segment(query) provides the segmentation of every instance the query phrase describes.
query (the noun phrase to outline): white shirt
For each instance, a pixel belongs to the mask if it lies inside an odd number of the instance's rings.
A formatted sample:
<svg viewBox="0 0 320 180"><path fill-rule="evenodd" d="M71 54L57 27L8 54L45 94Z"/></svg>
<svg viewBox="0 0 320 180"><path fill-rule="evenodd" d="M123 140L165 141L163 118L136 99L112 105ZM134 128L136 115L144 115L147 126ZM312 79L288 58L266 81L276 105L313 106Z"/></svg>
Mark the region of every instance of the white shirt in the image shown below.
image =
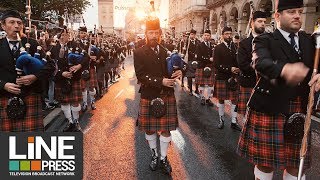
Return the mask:
<svg viewBox="0 0 320 180"><path fill-rule="evenodd" d="M10 43L10 41L14 41L15 40L10 40L6 37L7 40L11 51L14 45ZM19 48L19 42L17 42L16 47Z"/></svg>
<svg viewBox="0 0 320 180"><path fill-rule="evenodd" d="M288 36L291 34L279 28L278 29L283 36L288 42L290 45L291 43L291 38ZM297 46L299 52L299 38L298 33L295 33L295 35L294 39Z"/></svg>

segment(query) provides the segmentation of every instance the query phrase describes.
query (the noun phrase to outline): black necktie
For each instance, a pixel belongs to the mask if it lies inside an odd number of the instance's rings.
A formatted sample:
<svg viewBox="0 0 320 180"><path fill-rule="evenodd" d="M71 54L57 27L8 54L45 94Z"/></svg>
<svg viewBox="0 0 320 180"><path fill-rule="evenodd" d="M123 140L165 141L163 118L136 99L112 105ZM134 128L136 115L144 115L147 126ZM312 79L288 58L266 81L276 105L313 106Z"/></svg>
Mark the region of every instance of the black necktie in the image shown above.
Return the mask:
<svg viewBox="0 0 320 180"><path fill-rule="evenodd" d="M18 48L16 44L19 42L17 41L9 41L9 43L13 45L13 46L11 50L13 54L17 51Z"/></svg>
<svg viewBox="0 0 320 180"><path fill-rule="evenodd" d="M291 40L290 41L291 46L295 49L294 50L298 52L299 51L297 47L297 45L295 39L294 39L296 35L294 33L290 33L289 37L290 37Z"/></svg>

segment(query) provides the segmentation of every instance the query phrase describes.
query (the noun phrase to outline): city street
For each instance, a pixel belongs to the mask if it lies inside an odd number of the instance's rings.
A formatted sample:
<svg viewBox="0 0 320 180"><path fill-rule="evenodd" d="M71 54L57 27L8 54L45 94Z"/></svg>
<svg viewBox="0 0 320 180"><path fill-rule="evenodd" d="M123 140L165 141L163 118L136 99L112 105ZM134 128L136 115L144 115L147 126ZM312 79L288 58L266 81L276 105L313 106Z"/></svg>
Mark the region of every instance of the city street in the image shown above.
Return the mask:
<svg viewBox="0 0 320 180"><path fill-rule="evenodd" d="M173 140L169 149L168 157L173 169L172 177L165 176L160 170L154 172L149 169L148 165L150 162L151 154L143 132L138 131L135 125L138 113L140 95L138 93L139 88L135 75L132 56L129 56L125 62L125 68L119 81L110 87L108 92L96 103L97 109L93 111L89 110L81 115L80 123L84 134L84 168L83 179L87 180L114 179L192 179L196 180L209 179L211 180L216 179L222 180L233 179L254 179L253 170L253 166L244 159L240 158L235 152L240 132L230 129L230 116L226 116L225 128L222 130L217 129L218 119L217 107L200 106L200 100L194 96L190 96L178 85L175 86L178 109L179 121L179 128L171 133ZM320 157L320 132L319 123L313 121L312 142L312 167L307 173L307 179L320 179L320 163L318 160ZM54 131L62 131L66 123L61 112L47 128L47 132ZM274 179L281 179L282 173L277 171Z"/></svg>

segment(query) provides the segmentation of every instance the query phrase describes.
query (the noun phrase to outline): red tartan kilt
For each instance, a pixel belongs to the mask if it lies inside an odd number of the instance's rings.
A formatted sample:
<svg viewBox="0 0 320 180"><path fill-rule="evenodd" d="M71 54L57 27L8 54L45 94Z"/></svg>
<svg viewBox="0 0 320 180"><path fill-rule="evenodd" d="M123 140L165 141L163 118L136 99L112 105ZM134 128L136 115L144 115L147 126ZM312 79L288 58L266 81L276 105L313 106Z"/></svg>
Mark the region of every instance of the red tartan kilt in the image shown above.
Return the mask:
<svg viewBox="0 0 320 180"><path fill-rule="evenodd" d="M63 84L59 83L57 83L56 90L58 98L58 101L63 104L74 104L74 105L78 104L82 102L82 88L80 80L77 80L72 82L72 91L71 93L66 95L61 92L62 87L63 89Z"/></svg>
<svg viewBox="0 0 320 180"><path fill-rule="evenodd" d="M196 69L195 76L195 83L199 85L204 85L213 86L214 84L214 71L212 68L213 72L212 70L212 75L208 78L204 77L203 73L203 69Z"/></svg>
<svg viewBox="0 0 320 180"><path fill-rule="evenodd" d="M91 68L91 66L89 70L90 72L90 79L87 81L85 81L81 79L81 86L83 89L89 86L91 88L97 87L98 81L97 82L97 77L96 68Z"/></svg>
<svg viewBox="0 0 320 180"><path fill-rule="evenodd" d="M285 142L284 131L284 127L286 119L284 115L271 115L264 113L257 112L251 109L249 109L246 115L247 116L245 124L240 136L238 144L237 153L242 157L246 158L250 162L256 165L264 166L269 167L280 169L284 169L287 167L295 168L299 168L300 156L300 151L301 143L291 143ZM301 103L301 98L299 98L290 104L290 112L294 113L302 112ZM310 167L310 149L308 149L304 164L306 169ZM307 142L309 143L308 147L310 147L310 141ZM308 137L311 137L311 132Z"/></svg>
<svg viewBox="0 0 320 180"><path fill-rule="evenodd" d="M174 96L165 97L160 97L165 101L166 105L166 110L167 114L164 116L160 118L156 118L152 116L151 115L149 111L150 107L150 104L151 100L145 99L141 99L140 102L140 106L138 120L138 124L139 130L144 131L168 131L175 130L178 126L177 109L176 104L176 100Z"/></svg>
<svg viewBox="0 0 320 180"><path fill-rule="evenodd" d="M9 97L1 97L0 100L0 131L9 132L21 132L40 131L44 131L44 126L41 106L41 95L39 94L31 94L33 95L29 95L23 99L27 107L26 110L26 115L24 119L18 120L12 120L7 117L6 109L8 102Z"/></svg>
<svg viewBox="0 0 320 180"><path fill-rule="evenodd" d="M215 83L214 97L215 97L220 100L228 100L237 101L238 99L238 92L240 91L236 90L238 91L232 91L227 89L225 80L216 80Z"/></svg>
<svg viewBox="0 0 320 180"><path fill-rule="evenodd" d="M251 93L253 88L247 88L240 86L239 96L238 100L237 109L237 113L240 114L245 115L247 108L247 103L251 96Z"/></svg>

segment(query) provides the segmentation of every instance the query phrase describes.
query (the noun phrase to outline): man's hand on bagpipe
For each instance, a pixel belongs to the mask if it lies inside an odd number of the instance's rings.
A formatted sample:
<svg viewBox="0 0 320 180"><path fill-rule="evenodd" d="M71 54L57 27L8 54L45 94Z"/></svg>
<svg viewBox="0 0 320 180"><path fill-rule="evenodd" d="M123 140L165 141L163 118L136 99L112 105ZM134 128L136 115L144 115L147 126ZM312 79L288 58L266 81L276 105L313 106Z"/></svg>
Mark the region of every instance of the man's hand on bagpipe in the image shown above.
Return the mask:
<svg viewBox="0 0 320 180"><path fill-rule="evenodd" d="M71 73L75 73L82 68L82 65L80 64L72 66L69 68L69 70Z"/></svg>
<svg viewBox="0 0 320 180"><path fill-rule="evenodd" d="M21 86L14 83L6 83L4 87L5 90L10 93L18 95L21 93Z"/></svg>
<svg viewBox="0 0 320 180"><path fill-rule="evenodd" d="M173 79L163 78L162 83L163 86L169 87L173 87L175 83L175 80L177 79Z"/></svg>
<svg viewBox="0 0 320 180"><path fill-rule="evenodd" d="M180 79L182 76L182 71L181 70L178 70L174 71L174 72L171 77L172 78L175 80L176 79Z"/></svg>
<svg viewBox="0 0 320 180"><path fill-rule="evenodd" d="M37 79L37 77L35 75L31 74L29 75L21 76L21 77L16 79L16 83L19 85L26 85L26 86L30 85L36 81Z"/></svg>
<svg viewBox="0 0 320 180"><path fill-rule="evenodd" d="M73 73L72 72L64 71L62 74L63 77L70 79L73 77Z"/></svg>

